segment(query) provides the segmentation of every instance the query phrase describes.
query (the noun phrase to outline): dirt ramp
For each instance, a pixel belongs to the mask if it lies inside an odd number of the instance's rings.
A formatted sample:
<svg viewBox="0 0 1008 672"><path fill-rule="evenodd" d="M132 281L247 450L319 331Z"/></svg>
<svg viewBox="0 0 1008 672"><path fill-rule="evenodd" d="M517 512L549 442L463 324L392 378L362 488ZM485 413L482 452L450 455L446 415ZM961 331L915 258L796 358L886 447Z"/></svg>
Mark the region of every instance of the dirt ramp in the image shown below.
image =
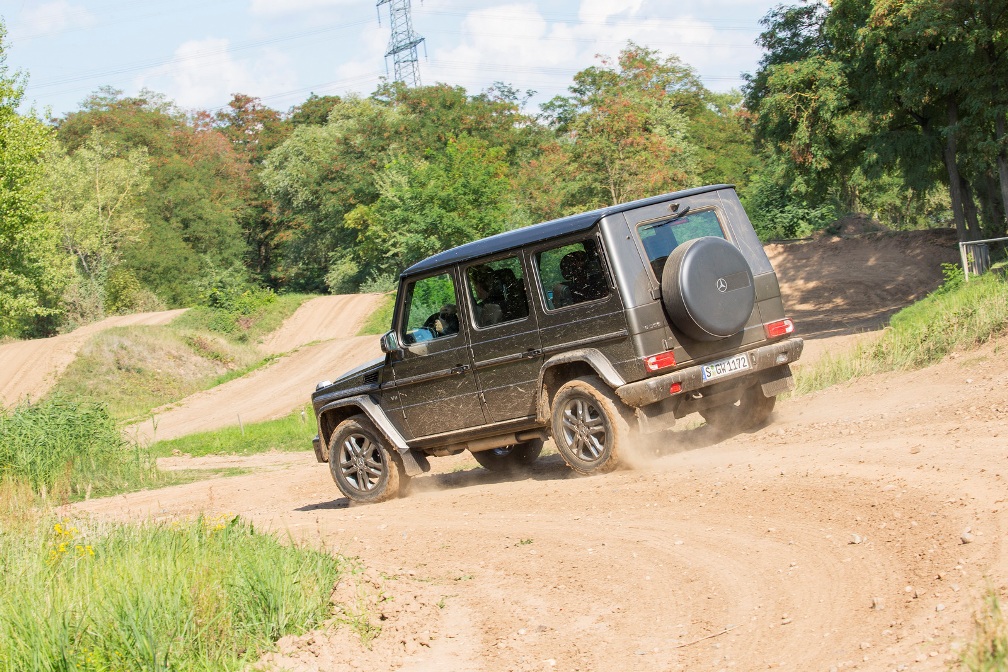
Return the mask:
<svg viewBox="0 0 1008 672"><path fill-rule="evenodd" d="M765 248L777 273L788 315L794 319L800 334L805 337L820 337L877 329L894 313L937 288L943 280L941 264L958 262L958 252L954 231L940 230L868 234L849 238L825 237L803 242L767 244Z"/></svg>
<svg viewBox="0 0 1008 672"><path fill-rule="evenodd" d="M261 348L268 354L277 354L287 352L312 342L349 338L355 336L365 321L377 307L383 295L379 294L357 294L349 295L321 296L305 302L279 329L264 340Z"/></svg>
<svg viewBox="0 0 1008 672"><path fill-rule="evenodd" d="M11 407L24 398L35 401L49 391L59 376L74 359L78 352L92 335L109 328L132 326L154 326L167 324L182 313L183 309L111 317L80 328L72 332L51 338L17 341L0 346L0 405Z"/></svg>
<svg viewBox="0 0 1008 672"><path fill-rule="evenodd" d="M126 434L148 441L169 439L188 434L239 424L267 420L281 417L308 402L317 382L327 378L331 379L343 372L381 355L378 336L364 336L331 341L305 347L245 376L188 397L180 402L153 410L153 418L126 428Z"/></svg>

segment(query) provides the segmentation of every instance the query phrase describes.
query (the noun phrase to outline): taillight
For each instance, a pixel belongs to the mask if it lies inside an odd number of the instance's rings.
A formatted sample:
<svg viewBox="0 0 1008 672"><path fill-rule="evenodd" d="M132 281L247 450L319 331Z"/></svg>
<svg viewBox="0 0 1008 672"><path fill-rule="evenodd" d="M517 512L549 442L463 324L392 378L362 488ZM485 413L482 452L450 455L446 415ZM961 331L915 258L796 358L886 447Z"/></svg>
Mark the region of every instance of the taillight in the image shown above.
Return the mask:
<svg viewBox="0 0 1008 672"><path fill-rule="evenodd" d="M671 384L670 389L670 394L673 395L680 393L682 390L682 386L680 382L676 382Z"/></svg>
<svg viewBox="0 0 1008 672"><path fill-rule="evenodd" d="M671 350L665 352L643 358L645 365L648 370L653 372L664 368L671 367L676 365L674 354Z"/></svg>
<svg viewBox="0 0 1008 672"><path fill-rule="evenodd" d="M785 319L773 322L765 325L765 331L767 338L771 339L776 338L790 334L794 332L794 325L791 319L785 317Z"/></svg>

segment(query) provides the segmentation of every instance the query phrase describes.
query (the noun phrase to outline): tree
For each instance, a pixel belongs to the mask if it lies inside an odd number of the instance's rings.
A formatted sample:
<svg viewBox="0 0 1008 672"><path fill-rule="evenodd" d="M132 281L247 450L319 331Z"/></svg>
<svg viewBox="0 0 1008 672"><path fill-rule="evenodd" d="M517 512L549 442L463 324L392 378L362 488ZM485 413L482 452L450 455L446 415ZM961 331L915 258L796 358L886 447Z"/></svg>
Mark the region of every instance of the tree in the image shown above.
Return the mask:
<svg viewBox="0 0 1008 672"><path fill-rule="evenodd" d="M34 117L20 115L17 111L23 99L25 77L18 72L10 73L6 64L6 29L0 20L0 335L29 336L47 335L53 331L59 312L59 299L70 276L70 259L59 251L57 232L42 206L44 195L44 173L42 158L52 144L52 132Z"/></svg>
<svg viewBox="0 0 1008 672"><path fill-rule="evenodd" d="M95 130L85 144L72 153L57 155L48 162L48 206L58 224L64 249L76 258L78 270L95 286L102 285L108 271L120 261L122 250L126 243L138 241L146 226L142 208L143 196L150 183L147 152L145 148L122 149L105 137L101 131Z"/></svg>

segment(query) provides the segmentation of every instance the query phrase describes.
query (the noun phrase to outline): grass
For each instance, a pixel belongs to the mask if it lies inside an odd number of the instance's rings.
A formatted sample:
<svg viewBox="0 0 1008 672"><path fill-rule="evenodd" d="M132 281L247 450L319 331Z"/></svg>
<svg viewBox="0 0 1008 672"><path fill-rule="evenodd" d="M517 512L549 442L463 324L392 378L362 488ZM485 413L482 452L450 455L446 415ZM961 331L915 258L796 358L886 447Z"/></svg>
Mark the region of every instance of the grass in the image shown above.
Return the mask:
<svg viewBox="0 0 1008 672"><path fill-rule="evenodd" d="M343 558L288 543L258 531L237 517L201 518L184 523L133 525L67 520L46 515L0 534L0 563L4 577L4 592L0 602L0 670L240 670L256 660L282 636L302 633L322 625L332 614L331 598L335 582L349 567Z"/></svg>
<svg viewBox="0 0 1008 672"><path fill-rule="evenodd" d="M991 589L985 597L983 609L975 618L975 633L973 641L969 643L963 652L960 661L960 668L972 672L1002 672L1008 669L1008 619L1001 609L997 593Z"/></svg>
<svg viewBox="0 0 1008 672"><path fill-rule="evenodd" d="M166 484L166 479L157 469L152 456L139 445L124 440L115 423L103 406L90 402L80 402L62 398L54 398L33 405L23 404L8 412L0 410L0 482L21 483L44 498L51 496L59 500L81 499Z"/></svg>
<svg viewBox="0 0 1008 672"><path fill-rule="evenodd" d="M834 357L828 355L812 366L796 371L796 394L800 395L861 377L885 372L917 369L939 361L953 351L974 348L1008 331L1008 282L998 274L989 273L966 283L952 281L922 300L905 308L893 316L889 325L878 339L857 345L851 352Z"/></svg>
<svg viewBox="0 0 1008 672"><path fill-rule="evenodd" d="M314 413L309 407L281 419L244 425L244 430L240 427L231 427L157 442L151 448L152 456L159 457L173 455L176 451L194 456L222 454L248 455L272 451L293 452L311 450L312 440L317 431Z"/></svg>
<svg viewBox="0 0 1008 672"><path fill-rule="evenodd" d="M147 416L152 409L249 373L271 361L275 357L264 357L256 344L264 336L275 329L309 297L305 295L284 295L247 316L204 308L190 309L169 325L156 327L130 327L106 330L92 337L57 382L51 394L65 397L86 399L107 405L113 418L120 421L136 420ZM225 325L215 332L215 320L222 321Z"/></svg>
<svg viewBox="0 0 1008 672"><path fill-rule="evenodd" d="M357 334L358 336L371 335L383 335L390 329L395 305L395 294L386 294L382 299L375 311L369 316Z"/></svg>

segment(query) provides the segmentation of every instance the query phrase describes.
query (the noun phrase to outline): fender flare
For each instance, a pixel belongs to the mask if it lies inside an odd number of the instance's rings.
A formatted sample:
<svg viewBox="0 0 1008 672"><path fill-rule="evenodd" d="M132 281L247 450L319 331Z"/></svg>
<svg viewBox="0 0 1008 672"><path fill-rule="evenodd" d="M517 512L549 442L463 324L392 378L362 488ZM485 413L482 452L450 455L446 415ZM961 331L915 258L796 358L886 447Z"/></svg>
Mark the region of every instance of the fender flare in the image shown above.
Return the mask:
<svg viewBox="0 0 1008 672"><path fill-rule="evenodd" d="M550 413L548 399L545 390L545 382L548 372L552 369L566 364L579 363L587 364L613 390L626 384L626 382L605 355L595 348L580 348L560 353L547 359L540 368L538 379L539 400L537 414L539 422L545 422L549 417Z"/></svg>
<svg viewBox="0 0 1008 672"><path fill-rule="evenodd" d="M326 414L335 410L353 408L364 414L401 457L405 471L410 477L419 475L430 469L425 455L419 455L413 452L403 436L388 418L384 410L367 395L358 395L352 397L336 400L326 404L318 410L317 416L320 420ZM328 436L324 442L328 445Z"/></svg>

